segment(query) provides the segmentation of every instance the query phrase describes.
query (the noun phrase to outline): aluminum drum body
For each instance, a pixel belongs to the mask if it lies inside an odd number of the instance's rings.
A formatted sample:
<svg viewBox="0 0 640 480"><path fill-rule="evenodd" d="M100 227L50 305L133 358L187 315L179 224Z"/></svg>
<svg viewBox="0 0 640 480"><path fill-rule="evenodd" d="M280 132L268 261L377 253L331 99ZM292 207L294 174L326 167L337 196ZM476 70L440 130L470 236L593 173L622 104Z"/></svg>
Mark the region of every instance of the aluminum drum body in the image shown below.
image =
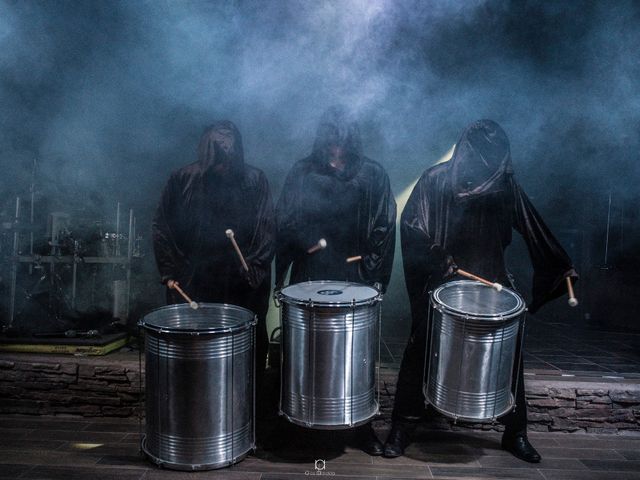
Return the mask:
<svg viewBox="0 0 640 480"><path fill-rule="evenodd" d="M379 354L380 305L381 295L379 291L369 286L337 281L312 281L292 285L283 289L278 296L281 303L282 343L280 413L294 424L317 429L339 429L352 427L366 422L378 412L378 402L376 396L376 364Z"/></svg>
<svg viewBox="0 0 640 480"><path fill-rule="evenodd" d="M255 447L254 418L254 368L255 315L249 310L234 305L201 303L196 311L187 304L177 304L156 309L145 316L138 324L145 329L146 391L146 434L142 441L142 449L153 462L168 468L180 470L205 470L228 466L240 460Z"/></svg>
<svg viewBox="0 0 640 480"><path fill-rule="evenodd" d="M511 387L520 329L524 324L526 309L523 299L514 291L504 288L499 292L478 282L462 280L446 283L432 292L430 314L431 342L427 349L429 367L424 390L426 401L440 412L455 419L474 421L492 421L512 410L515 405Z"/></svg>

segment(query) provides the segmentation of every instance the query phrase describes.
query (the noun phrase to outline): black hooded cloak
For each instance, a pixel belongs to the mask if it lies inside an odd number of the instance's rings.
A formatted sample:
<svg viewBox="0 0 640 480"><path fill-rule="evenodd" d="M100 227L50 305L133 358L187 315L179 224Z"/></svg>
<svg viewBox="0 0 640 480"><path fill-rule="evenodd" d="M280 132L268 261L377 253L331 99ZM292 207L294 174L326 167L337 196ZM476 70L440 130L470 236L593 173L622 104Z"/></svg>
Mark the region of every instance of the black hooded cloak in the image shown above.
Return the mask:
<svg viewBox="0 0 640 480"><path fill-rule="evenodd" d="M427 169L414 188L401 217L401 237L405 278L412 310L412 334L401 365L395 411L396 415L414 416L422 407L421 387L427 329L427 313L430 291L450 279L451 266L456 266L492 281L513 286L505 265L504 252L511 242L513 228L522 235L526 243L533 266L533 297L529 307L529 312L535 312L546 302L567 292L563 278L577 275L567 254L546 226L519 184L514 179L508 138L502 128L492 120L479 120L465 130L456 146L451 160ZM526 428L526 410L523 406L524 392L521 385L519 389L517 430Z"/></svg>
<svg viewBox="0 0 640 480"><path fill-rule="evenodd" d="M290 283L312 280L343 280L369 284L380 283L384 289L388 283L392 267L395 239L396 204L390 188L389 178L381 165L363 156L358 126L341 107L333 107L323 114L311 155L297 162L287 176L276 210L278 241L276 260L276 286L283 286L288 267L292 265ZM329 162L329 151L332 146L342 147L346 160L343 170L332 167ZM306 252L322 238L326 239L327 247L312 254ZM359 255L363 258L360 262L347 263L346 258Z"/></svg>
<svg viewBox="0 0 640 480"><path fill-rule="evenodd" d="M231 121L219 121L207 128L201 138L198 148L198 161L173 172L164 190L153 221L152 231L155 256L163 283L170 279L178 281L181 287L196 301L235 304L249 309L258 315L258 357L263 363L267 345L265 318L269 300L271 263L274 253L275 225L273 207L267 180L262 171L245 163L240 132ZM231 228L249 267L249 273L245 272L225 232ZM167 303L178 303L184 301L172 290L167 290Z"/></svg>

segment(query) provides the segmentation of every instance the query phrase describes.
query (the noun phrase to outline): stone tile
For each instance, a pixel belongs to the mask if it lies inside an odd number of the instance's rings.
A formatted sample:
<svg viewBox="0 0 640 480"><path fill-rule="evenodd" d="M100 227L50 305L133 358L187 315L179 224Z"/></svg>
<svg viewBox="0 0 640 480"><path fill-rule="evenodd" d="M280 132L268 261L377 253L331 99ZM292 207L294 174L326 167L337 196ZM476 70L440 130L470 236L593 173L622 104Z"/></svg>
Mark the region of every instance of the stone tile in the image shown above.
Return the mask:
<svg viewBox="0 0 640 480"><path fill-rule="evenodd" d="M157 468L148 470L143 480L198 480L219 479L242 480L261 480L261 473L239 472L235 472L228 468L214 470L193 472L175 471Z"/></svg>
<svg viewBox="0 0 640 480"><path fill-rule="evenodd" d="M45 440L23 439L15 439L10 436L0 436L0 445L1 449L31 450L57 450L67 443L63 441Z"/></svg>
<svg viewBox="0 0 640 480"><path fill-rule="evenodd" d="M140 454L136 453L131 455L105 455L100 458L97 463L100 465L115 466L120 466L134 468L148 468L152 465L147 461L147 459Z"/></svg>
<svg viewBox="0 0 640 480"><path fill-rule="evenodd" d="M532 464L521 460L512 455L507 456L482 456L477 460L483 468L519 468L528 469L547 468L556 469L579 470L588 468L577 459L543 457L541 463L537 464Z"/></svg>
<svg viewBox="0 0 640 480"><path fill-rule="evenodd" d="M0 470L0 479L15 479L24 474L33 467L31 465L15 464L3 464Z"/></svg>
<svg viewBox="0 0 640 480"><path fill-rule="evenodd" d="M636 472L640 473L640 460L590 460L586 459L580 461L590 469L593 470L603 471Z"/></svg>
<svg viewBox="0 0 640 480"><path fill-rule="evenodd" d="M38 430L36 431L32 431L23 437L24 439L47 440L59 440L80 442L93 443L98 443L117 442L126 439L127 434L119 433L91 432L58 430Z"/></svg>
<svg viewBox="0 0 640 480"><path fill-rule="evenodd" d="M121 456L135 456L140 454L140 445L137 443L106 443L102 444L98 443L87 443L65 442L62 446L58 447L58 451L72 452L79 451L83 451L89 454L100 456L110 455Z"/></svg>
<svg viewBox="0 0 640 480"><path fill-rule="evenodd" d="M373 465L388 465L399 466L408 465L447 466L480 467L477 456L469 455L433 454L417 451L410 446L407 450L404 456L390 459L382 457L373 457Z"/></svg>
<svg viewBox="0 0 640 480"><path fill-rule="evenodd" d="M362 451L350 448L346 448L343 452L338 452L311 450L297 450L290 448L290 449L271 452L265 452L256 456L267 461L279 463L289 462L298 463L313 463L316 459L321 458L332 462L358 464L373 464L372 457Z"/></svg>
<svg viewBox="0 0 640 480"><path fill-rule="evenodd" d="M91 478L95 478L101 480L141 480L146 470L133 469L129 470L125 469L105 468L68 467L48 466L36 466L21 476L21 480L25 479L30 480L86 480Z"/></svg>
<svg viewBox="0 0 640 480"><path fill-rule="evenodd" d="M123 436L122 441L129 442L140 442L142 435L138 432L137 431L134 433L126 433L124 437Z"/></svg>
<svg viewBox="0 0 640 480"><path fill-rule="evenodd" d="M623 460L625 457L621 454L622 453L612 449L580 448L558 448L548 447L536 447L545 462L548 459L575 459L579 460L586 459L604 460L617 459Z"/></svg>
<svg viewBox="0 0 640 480"><path fill-rule="evenodd" d="M567 438L561 437L560 438L556 437L559 445L562 447L575 448L592 448L613 449L620 450L620 449L629 450L640 449L640 439L630 438L623 438L619 436L611 435L590 436L584 435L568 435Z"/></svg>
<svg viewBox="0 0 640 480"><path fill-rule="evenodd" d="M261 480L307 480L310 478L315 478L307 474L297 474L275 473L271 473L267 474L263 474L261 477ZM327 477L332 478L337 478L343 480L375 480L388 477L372 476L361 476L339 475L327 475ZM429 476L427 477L413 477L416 478L433 478ZM392 477L395 479L397 477Z"/></svg>
<svg viewBox="0 0 640 480"><path fill-rule="evenodd" d="M640 460L640 445L639 448L634 450L618 450L617 453L621 455L623 457L628 460Z"/></svg>
<svg viewBox="0 0 640 480"><path fill-rule="evenodd" d="M3 449L0 453L0 464L48 465L95 465L101 457L98 456L77 454L62 452L35 450L28 450L24 451Z"/></svg>
<svg viewBox="0 0 640 480"><path fill-rule="evenodd" d="M82 429L83 431L100 432L107 432L118 433L123 432L127 433L140 434L139 424L135 423L105 422L92 422ZM144 423L142 426L142 431L144 431Z"/></svg>
<svg viewBox="0 0 640 480"><path fill-rule="evenodd" d="M34 431L32 429L18 428L0 428L0 438L7 438L22 439L27 438L28 435Z"/></svg>
<svg viewBox="0 0 640 480"><path fill-rule="evenodd" d="M34 429L57 430L77 430L81 429L86 425L86 421L80 421L54 420L49 417L45 420L38 417L28 419L11 417L12 418L0 418L0 429Z"/></svg>
<svg viewBox="0 0 640 480"><path fill-rule="evenodd" d="M572 362L548 362L553 366L560 369L560 370L567 371L574 373L589 373L593 372L606 373L611 373L611 370L601 366L594 364L583 364Z"/></svg>
<svg viewBox="0 0 640 480"><path fill-rule="evenodd" d="M587 471L583 470L579 471L563 470L541 469L540 471L546 480L640 480L640 472L608 472L604 474L600 471Z"/></svg>
<svg viewBox="0 0 640 480"><path fill-rule="evenodd" d="M545 480L537 469L523 469L501 468L475 468L450 466L450 467L435 466L430 468L433 478L451 477L452 478L485 478L496 479L513 478L539 480Z"/></svg>
<svg viewBox="0 0 640 480"><path fill-rule="evenodd" d="M335 472L335 476L341 475L352 476L395 476L401 473L403 477L414 478L423 478L429 475L429 471L427 466L409 465L404 465L399 468L394 466L365 464L348 464L332 461L326 458L326 472ZM281 473L303 475L307 472L315 472L313 462L295 464L291 463L278 463L255 459L256 458L248 458L232 467L234 471L258 472L269 473Z"/></svg>

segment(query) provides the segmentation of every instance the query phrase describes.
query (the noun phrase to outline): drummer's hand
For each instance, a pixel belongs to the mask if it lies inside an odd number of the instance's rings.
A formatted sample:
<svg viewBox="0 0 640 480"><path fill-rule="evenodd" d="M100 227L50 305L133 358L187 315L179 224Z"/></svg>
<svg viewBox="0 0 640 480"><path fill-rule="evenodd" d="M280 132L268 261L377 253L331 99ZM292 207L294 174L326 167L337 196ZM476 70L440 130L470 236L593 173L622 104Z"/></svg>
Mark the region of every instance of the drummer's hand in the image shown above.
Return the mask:
<svg viewBox="0 0 640 480"><path fill-rule="evenodd" d="M453 257L443 248L439 245L436 244L431 247L430 252L432 258L433 266L438 265L437 266L444 280L453 276L458 268L454 261Z"/></svg>
<svg viewBox="0 0 640 480"><path fill-rule="evenodd" d="M446 268L445 272L443 276L443 279L448 279L452 277L457 273L458 267L455 263L452 256L448 255L446 260L445 261L445 265L443 269L443 270Z"/></svg>
<svg viewBox="0 0 640 480"><path fill-rule="evenodd" d="M278 308L280 307L279 296L280 291L285 287L281 284L276 284L274 287L272 299L275 307Z"/></svg>

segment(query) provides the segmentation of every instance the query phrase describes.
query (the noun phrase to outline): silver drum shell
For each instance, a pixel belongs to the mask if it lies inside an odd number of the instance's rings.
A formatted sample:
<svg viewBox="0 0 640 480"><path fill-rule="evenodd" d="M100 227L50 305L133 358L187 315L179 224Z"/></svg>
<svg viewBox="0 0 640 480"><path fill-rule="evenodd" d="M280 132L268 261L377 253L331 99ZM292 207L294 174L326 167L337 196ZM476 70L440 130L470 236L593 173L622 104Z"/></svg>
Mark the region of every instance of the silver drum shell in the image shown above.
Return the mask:
<svg viewBox="0 0 640 480"><path fill-rule="evenodd" d="M379 353L380 296L362 305L314 305L281 297L282 343L280 412L289 422L313 429L344 429L363 424L377 414L379 408L376 396L376 363Z"/></svg>
<svg viewBox="0 0 640 480"><path fill-rule="evenodd" d="M512 390L512 382L520 331L526 312L525 304L515 292L508 289L507 293L518 296L517 306L505 315L475 315L465 314L443 306L432 292L430 305L431 341L427 349L429 366L423 390L427 404L431 404L438 412L455 419L479 422L490 422L510 412L515 406ZM491 289L478 283L478 288ZM449 287L458 282L450 282ZM462 281L467 285L472 282Z"/></svg>
<svg viewBox="0 0 640 480"><path fill-rule="evenodd" d="M142 442L142 449L152 461L164 467L177 470L205 470L226 467L244 458L249 451L255 448L254 417L254 400L255 396L254 373L255 315L248 310L233 305L200 303L198 310L193 310L186 304L173 305L155 310L143 318L139 323L145 330L146 428L146 434Z"/></svg>

